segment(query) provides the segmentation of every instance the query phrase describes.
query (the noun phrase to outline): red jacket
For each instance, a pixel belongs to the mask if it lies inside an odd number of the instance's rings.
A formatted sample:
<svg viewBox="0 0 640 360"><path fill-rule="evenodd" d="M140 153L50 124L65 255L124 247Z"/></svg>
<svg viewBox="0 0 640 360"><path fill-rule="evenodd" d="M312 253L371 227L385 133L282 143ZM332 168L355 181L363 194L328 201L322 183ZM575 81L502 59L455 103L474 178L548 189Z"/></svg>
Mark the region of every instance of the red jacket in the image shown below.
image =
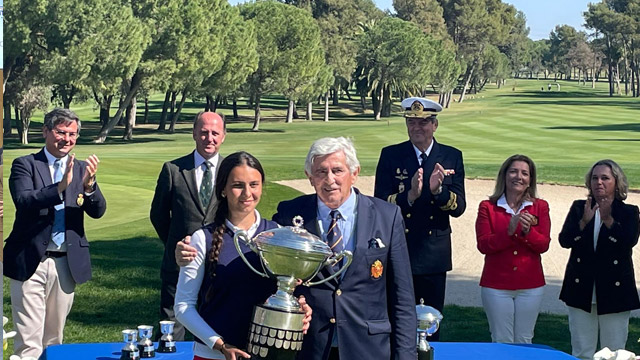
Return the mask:
<svg viewBox="0 0 640 360"><path fill-rule="evenodd" d="M503 208L488 200L482 201L479 207L476 224L477 246L478 250L485 255L485 262L481 279L480 286L504 290L530 289L545 285L544 277L540 255L548 250L550 241L550 227L549 206L547 202L541 199L535 199L532 204L522 209L537 217L538 221L537 225L532 226L528 234L523 235L519 224L513 236L508 236L508 226L512 216Z"/></svg>

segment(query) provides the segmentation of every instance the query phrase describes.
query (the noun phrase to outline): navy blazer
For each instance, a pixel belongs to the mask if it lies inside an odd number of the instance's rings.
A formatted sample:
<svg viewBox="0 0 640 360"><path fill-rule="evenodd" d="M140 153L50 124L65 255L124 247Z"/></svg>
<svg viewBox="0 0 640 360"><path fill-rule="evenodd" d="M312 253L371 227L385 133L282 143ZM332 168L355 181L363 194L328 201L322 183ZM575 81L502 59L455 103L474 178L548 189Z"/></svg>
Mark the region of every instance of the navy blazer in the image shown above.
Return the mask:
<svg viewBox="0 0 640 360"><path fill-rule="evenodd" d="M596 297L597 311L600 315L632 310L640 308L640 302L636 286L632 256L633 247L637 244L639 236L639 210L637 206L627 204L615 199L612 205L612 216L615 222L609 230L603 223L599 233L595 251L593 233L596 220L592 219L581 232L578 224L582 218L586 200L576 200L572 205L559 235L559 240L562 247L571 249L560 296L561 300L569 306L581 309L587 312L591 311L594 282L596 287Z"/></svg>
<svg viewBox="0 0 640 360"><path fill-rule="evenodd" d="M24 281L30 278L43 258L50 241L55 211L54 206L61 203L56 185L52 181L44 149L37 153L17 158L13 161L9 182L9 186L16 209L15 223L4 247L4 270L6 276L19 281ZM68 263L74 281L79 285L91 279L91 267L89 251L89 243L86 237L83 222L85 213L93 218L101 218L106 210L106 202L97 183L92 196L85 196L82 205L77 205L78 194L85 194L82 181L87 163L75 158L73 170L73 180L64 192L66 237Z"/></svg>
<svg viewBox="0 0 640 360"><path fill-rule="evenodd" d="M357 192L357 215L354 238L355 246L353 261L341 280L334 280L312 287L297 286L297 295L304 295L313 310L313 317L298 358L306 360L324 360L328 357L334 332L337 331L340 359L416 359L416 317L412 279L401 214L397 206L361 194ZM317 213L317 195L302 196L279 204L273 220L283 225L292 225L292 217L302 215L305 229L319 237ZM385 244L384 248L369 248L370 240L378 238ZM326 278L333 270L323 269L313 281ZM378 275L375 270L381 268L373 264L382 264L382 274Z"/></svg>
<svg viewBox="0 0 640 360"><path fill-rule="evenodd" d="M464 181L465 175L462 154L458 149L440 144L435 140L427 161L426 172L423 176L423 193L410 207L406 197L411 187L411 179L420 167L413 145L408 141L383 148L380 157L376 171L374 196L396 204L401 208L406 227L406 235L413 274L420 275L445 272L452 269L450 216L455 217L461 216L466 208ZM446 169L454 169L456 174L445 177L442 184L443 190L439 195L432 195L429 189L428 181L436 163L440 163ZM455 193L456 209L442 210L452 197Z"/></svg>

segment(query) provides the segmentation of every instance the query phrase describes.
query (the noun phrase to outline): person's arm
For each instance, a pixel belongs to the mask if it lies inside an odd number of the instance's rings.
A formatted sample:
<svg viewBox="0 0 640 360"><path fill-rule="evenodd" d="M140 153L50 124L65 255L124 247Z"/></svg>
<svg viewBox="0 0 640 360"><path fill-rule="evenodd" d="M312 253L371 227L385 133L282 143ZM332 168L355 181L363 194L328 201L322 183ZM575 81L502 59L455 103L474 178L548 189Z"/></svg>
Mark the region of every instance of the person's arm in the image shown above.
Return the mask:
<svg viewBox="0 0 640 360"><path fill-rule="evenodd" d="M442 210L453 217L458 217L462 215L466 209L465 186L464 182L465 178L465 173L462 155L462 153L456 150L455 159L453 167L454 173L450 175L452 179L451 183L442 183L442 191L436 195L432 195L435 203Z"/></svg>
<svg viewBox="0 0 640 360"><path fill-rule="evenodd" d="M175 297L174 308L176 319L181 323L192 333L202 341L211 349L220 337L207 323L200 315L197 310L197 305L200 289L205 276L205 268L207 252L206 244L210 239L203 230L197 230L191 238L191 245L197 249L197 255L194 260L185 266L181 267L178 280Z"/></svg>
<svg viewBox="0 0 640 360"><path fill-rule="evenodd" d="M477 247L480 252L485 255L499 252L514 246L515 237L508 235L508 227L499 228L496 219L491 217L491 212L490 207L493 206L489 201L482 201L479 206L477 219L476 220L476 229Z"/></svg>
<svg viewBox="0 0 640 360"><path fill-rule="evenodd" d="M608 238L611 237L616 240L615 244L621 247L628 248L632 248L637 244L639 236L639 210L637 206L625 206L620 214L616 214L617 218L613 218L613 222L610 228L605 228L608 233Z"/></svg>
<svg viewBox="0 0 640 360"><path fill-rule="evenodd" d="M58 184L54 183L48 186L36 189L32 178L36 175L32 171L35 165L31 162L27 161L27 157L19 157L14 160L12 166L9 181L9 188L17 211L31 211L48 208L63 203L58 193ZM51 174L43 174L46 176Z"/></svg>
<svg viewBox="0 0 640 360"><path fill-rule="evenodd" d="M407 186L403 192L397 192L393 185L395 181L393 177L395 173L393 169L392 158L392 154L389 154L389 149L382 149L376 169L374 192L374 196L385 201L398 205L401 209L405 210L410 207L407 197L408 192L411 190L411 185Z"/></svg>
<svg viewBox="0 0 640 360"><path fill-rule="evenodd" d="M520 240L533 251L540 254L546 252L549 248L551 238L550 237L550 223L549 206L547 202L541 199L536 200L537 209L537 225L530 226L529 232L520 237Z"/></svg>
<svg viewBox="0 0 640 360"><path fill-rule="evenodd" d="M95 176L97 172L97 164L98 160L96 156L92 155L88 160L88 161L83 163L83 188L85 189L85 199L82 203L81 208L85 211L87 215L95 219L102 217L106 211L106 201L95 179ZM92 190L89 194L86 191L89 186ZM92 163L88 163L91 159Z"/></svg>
<svg viewBox="0 0 640 360"><path fill-rule="evenodd" d="M580 244L585 241L592 242L593 240L593 232L590 236L587 232L587 226L580 230L580 223L582 220L584 201L574 201L565 220L561 231L559 234L559 239L560 245L564 248L572 248L575 246Z"/></svg>
<svg viewBox="0 0 640 360"><path fill-rule="evenodd" d="M160 173L151 206L150 213L150 220L162 242L166 244L168 239L171 217L171 200L173 183L170 168L170 163L165 163Z"/></svg>
<svg viewBox="0 0 640 360"><path fill-rule="evenodd" d="M390 243L387 282L388 306L390 312L389 317L392 326L391 353L393 359L415 360L417 356L416 349L416 323L415 300L409 256L404 231L402 215L399 208L396 208L393 221L392 236Z"/></svg>

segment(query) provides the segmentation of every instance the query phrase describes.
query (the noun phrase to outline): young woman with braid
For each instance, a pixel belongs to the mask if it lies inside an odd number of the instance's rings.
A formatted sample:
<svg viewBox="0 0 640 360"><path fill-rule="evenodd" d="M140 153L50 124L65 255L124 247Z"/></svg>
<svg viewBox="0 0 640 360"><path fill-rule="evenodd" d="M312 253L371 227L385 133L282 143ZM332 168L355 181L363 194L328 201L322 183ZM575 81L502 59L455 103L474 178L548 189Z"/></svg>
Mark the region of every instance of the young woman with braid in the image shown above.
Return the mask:
<svg viewBox="0 0 640 360"><path fill-rule="evenodd" d="M225 157L220 166L216 179L215 192L218 199L218 207L213 224L208 225L195 232L189 243L198 250L194 259L180 269L174 308L177 318L196 338L194 349L194 360L209 359L232 360L250 357L245 351L251 318L254 305L262 303L277 290L275 280L261 277L252 272L239 256L233 243L233 236L236 231L243 230L251 237L263 231L277 227L277 223L262 218L256 208L260 200L264 178L264 172L258 160L247 152L238 152ZM241 242L243 253L255 268L261 268L258 256ZM302 297L300 303L306 311L305 331L311 316L311 310Z"/></svg>

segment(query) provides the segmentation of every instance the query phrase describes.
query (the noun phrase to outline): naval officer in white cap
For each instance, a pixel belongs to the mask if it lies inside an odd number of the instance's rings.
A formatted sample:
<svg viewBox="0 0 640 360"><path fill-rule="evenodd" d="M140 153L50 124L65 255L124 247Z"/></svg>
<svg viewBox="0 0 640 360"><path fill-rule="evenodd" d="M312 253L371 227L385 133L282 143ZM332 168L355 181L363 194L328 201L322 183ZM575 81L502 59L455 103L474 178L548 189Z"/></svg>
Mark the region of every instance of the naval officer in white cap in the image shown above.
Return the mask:
<svg viewBox="0 0 640 360"><path fill-rule="evenodd" d="M377 165L374 196L396 204L401 208L405 223L405 229L412 270L416 303L422 298L427 304L443 311L446 283L446 273L452 269L450 217L460 217L466 209L464 182L464 165L461 151L453 147L438 143L434 137L438 124L437 113L442 110L442 106L436 102L425 98L412 97L402 100L409 140L404 142L383 148ZM438 341L439 332L429 339Z"/></svg>

